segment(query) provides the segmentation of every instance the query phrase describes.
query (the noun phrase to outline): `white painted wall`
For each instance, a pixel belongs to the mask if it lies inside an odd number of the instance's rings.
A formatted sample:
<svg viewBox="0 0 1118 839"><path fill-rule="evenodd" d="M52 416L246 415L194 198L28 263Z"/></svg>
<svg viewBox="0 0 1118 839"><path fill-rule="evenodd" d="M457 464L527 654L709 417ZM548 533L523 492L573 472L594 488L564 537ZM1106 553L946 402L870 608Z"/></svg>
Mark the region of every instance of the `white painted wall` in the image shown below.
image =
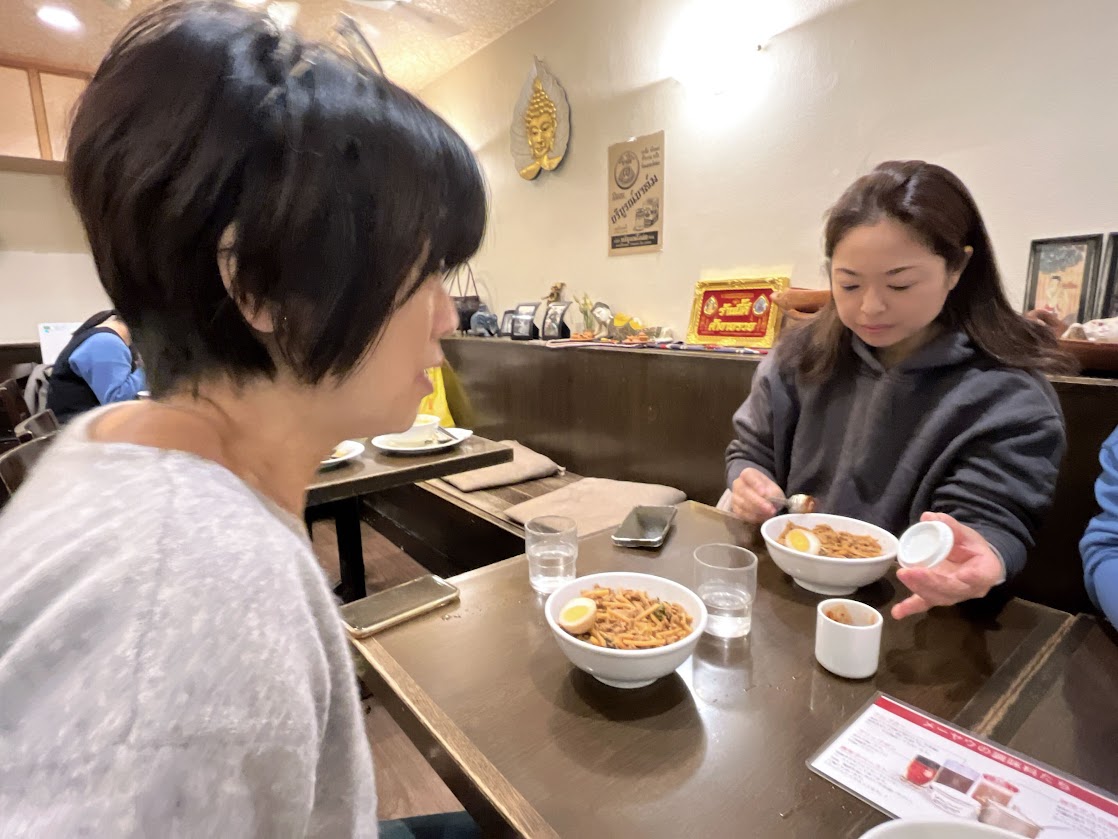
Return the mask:
<svg viewBox="0 0 1118 839"><path fill-rule="evenodd" d="M101 286L77 215L69 201L63 177L58 175L0 172L0 343L38 341L37 323L56 321L82 321L91 314L110 306Z"/></svg>
<svg viewBox="0 0 1118 839"><path fill-rule="evenodd" d="M460 130L480 156L492 189L492 221L477 265L498 312L522 300L539 299L556 280L645 320L685 329L696 279L789 271L796 286L822 286L820 238L824 211L850 181L883 159L924 157L955 170L975 193L990 229L1012 301L1022 301L1029 243L1032 238L1118 230L1118 66L1113 47L1118 18L1115 0L724 0L723 9L765 8L788 20L818 15L765 40L764 23L716 22L696 39L682 17L697 3L671 0L560 0L423 91L422 96ZM663 128L666 132L666 247L661 255L606 257L606 145ZM572 143L561 170L527 183L515 173L507 145L512 109L534 54L544 59L567 89L573 112ZM669 72L686 78L724 59L730 89L716 97L667 77Z"/></svg>

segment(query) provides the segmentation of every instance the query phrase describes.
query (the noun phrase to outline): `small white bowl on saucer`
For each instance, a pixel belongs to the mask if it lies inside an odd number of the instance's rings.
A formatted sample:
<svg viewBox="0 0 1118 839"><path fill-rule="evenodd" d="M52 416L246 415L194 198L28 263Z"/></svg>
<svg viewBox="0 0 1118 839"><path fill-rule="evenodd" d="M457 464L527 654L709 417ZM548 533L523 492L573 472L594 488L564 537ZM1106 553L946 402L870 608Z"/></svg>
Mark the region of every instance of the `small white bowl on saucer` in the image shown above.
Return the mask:
<svg viewBox="0 0 1118 839"><path fill-rule="evenodd" d="M437 431L440 421L438 416L427 414L418 414L411 427L405 431L390 435L394 443L401 447L422 447L437 442Z"/></svg>
<svg viewBox="0 0 1118 839"><path fill-rule="evenodd" d="M561 649L572 664L606 685L627 689L643 687L673 672L690 657L703 634L707 621L707 611L701 599L686 586L665 578L646 574L623 572L605 572L580 577L563 585L550 594L544 607L546 619ZM589 644L571 635L558 626L557 619L564 606L584 591L596 587L639 590L663 601L679 604L692 618L692 632L681 640L658 648L635 650L608 649Z"/></svg>
<svg viewBox="0 0 1118 839"><path fill-rule="evenodd" d="M834 597L847 595L883 577L889 569L897 554L898 539L889 532L875 525L855 519L831 514L812 513L779 515L766 521L761 525L761 532L771 557L777 566L792 577L797 584L812 592ZM882 545L882 555L864 559L833 558L797 551L782 544L778 541L788 522L809 530L817 525L826 524L838 531L870 536Z"/></svg>

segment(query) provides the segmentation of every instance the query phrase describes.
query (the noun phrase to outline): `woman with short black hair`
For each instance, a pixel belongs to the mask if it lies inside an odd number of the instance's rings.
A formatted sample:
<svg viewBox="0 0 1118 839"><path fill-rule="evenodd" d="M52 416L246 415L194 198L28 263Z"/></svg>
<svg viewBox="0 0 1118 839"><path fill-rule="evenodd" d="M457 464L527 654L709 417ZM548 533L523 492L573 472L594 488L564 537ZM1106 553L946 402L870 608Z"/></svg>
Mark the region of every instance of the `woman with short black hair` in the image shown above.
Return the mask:
<svg viewBox="0 0 1118 839"><path fill-rule="evenodd" d="M339 440L405 429L431 386L423 371L442 363L439 340L457 320L440 278L478 249L485 223L486 201L479 167L462 139L419 100L337 51L278 29L266 15L225 2L160 5L131 24L112 45L77 108L68 148L70 184L104 287L131 330L148 372L153 400L101 408L74 420L0 518L0 754L0 835L356 836L377 834L373 774L348 652L335 605L301 524L305 490L320 461Z"/></svg>

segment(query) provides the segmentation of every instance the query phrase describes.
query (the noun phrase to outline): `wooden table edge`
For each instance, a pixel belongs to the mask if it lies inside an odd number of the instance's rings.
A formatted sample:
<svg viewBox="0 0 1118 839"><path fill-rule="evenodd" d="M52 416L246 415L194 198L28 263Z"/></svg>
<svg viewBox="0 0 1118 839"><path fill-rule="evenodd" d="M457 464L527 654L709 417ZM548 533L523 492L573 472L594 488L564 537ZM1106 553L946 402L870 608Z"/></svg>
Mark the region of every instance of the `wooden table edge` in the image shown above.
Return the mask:
<svg viewBox="0 0 1118 839"><path fill-rule="evenodd" d="M370 494L394 486L417 483L455 473L442 471L439 467L446 461L439 460L416 467L416 476L389 486L382 486L381 475L371 475L346 479L308 489L306 506L311 507L362 495ZM474 453L470 457L474 460L468 467L459 470L464 472L502 464L513 461L514 452L512 448L487 439L475 436L471 438L495 446L493 450ZM408 455L400 455L401 460L407 459Z"/></svg>
<svg viewBox="0 0 1118 839"><path fill-rule="evenodd" d="M351 643L368 663L376 682L369 688L411 740L421 747L421 752L442 779L484 829L494 813L505 826L519 836L557 838L558 834L537 811L481 752L468 737L437 705L434 701L386 650L373 638L358 640L350 638ZM424 748L416 736L417 724L434 741L432 745L453 764L455 772L448 772L448 768L430 748ZM494 835L489 828L484 835Z"/></svg>

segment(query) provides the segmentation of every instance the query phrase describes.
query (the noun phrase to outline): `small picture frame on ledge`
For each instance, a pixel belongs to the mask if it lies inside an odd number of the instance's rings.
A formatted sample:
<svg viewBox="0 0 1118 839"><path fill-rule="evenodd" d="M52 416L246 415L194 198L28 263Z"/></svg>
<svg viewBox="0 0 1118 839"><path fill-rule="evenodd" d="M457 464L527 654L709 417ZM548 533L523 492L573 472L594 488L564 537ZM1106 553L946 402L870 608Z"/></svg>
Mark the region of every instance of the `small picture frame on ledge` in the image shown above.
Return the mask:
<svg viewBox="0 0 1118 839"><path fill-rule="evenodd" d="M511 337L513 324L513 319L516 313L515 310L506 310L503 314L500 325L499 334L502 337Z"/></svg>
<svg viewBox="0 0 1118 839"><path fill-rule="evenodd" d="M1056 315L1066 328L1077 322L1081 323L1096 317L1096 291L1103 240L1102 234L1034 240L1031 244L1024 311L1043 309Z"/></svg>
<svg viewBox="0 0 1118 839"><path fill-rule="evenodd" d="M570 305L568 300L548 303L544 318L542 330L542 336L544 340L552 340L570 337L570 330L564 319L565 314Z"/></svg>
<svg viewBox="0 0 1118 839"><path fill-rule="evenodd" d="M531 340L537 337L537 329L534 323L534 315L517 313L512 316L511 335L513 340Z"/></svg>
<svg viewBox="0 0 1118 839"><path fill-rule="evenodd" d="M1105 319L1118 317L1118 233L1112 231L1107 238L1099 282L1099 292L1093 316L1096 318Z"/></svg>

